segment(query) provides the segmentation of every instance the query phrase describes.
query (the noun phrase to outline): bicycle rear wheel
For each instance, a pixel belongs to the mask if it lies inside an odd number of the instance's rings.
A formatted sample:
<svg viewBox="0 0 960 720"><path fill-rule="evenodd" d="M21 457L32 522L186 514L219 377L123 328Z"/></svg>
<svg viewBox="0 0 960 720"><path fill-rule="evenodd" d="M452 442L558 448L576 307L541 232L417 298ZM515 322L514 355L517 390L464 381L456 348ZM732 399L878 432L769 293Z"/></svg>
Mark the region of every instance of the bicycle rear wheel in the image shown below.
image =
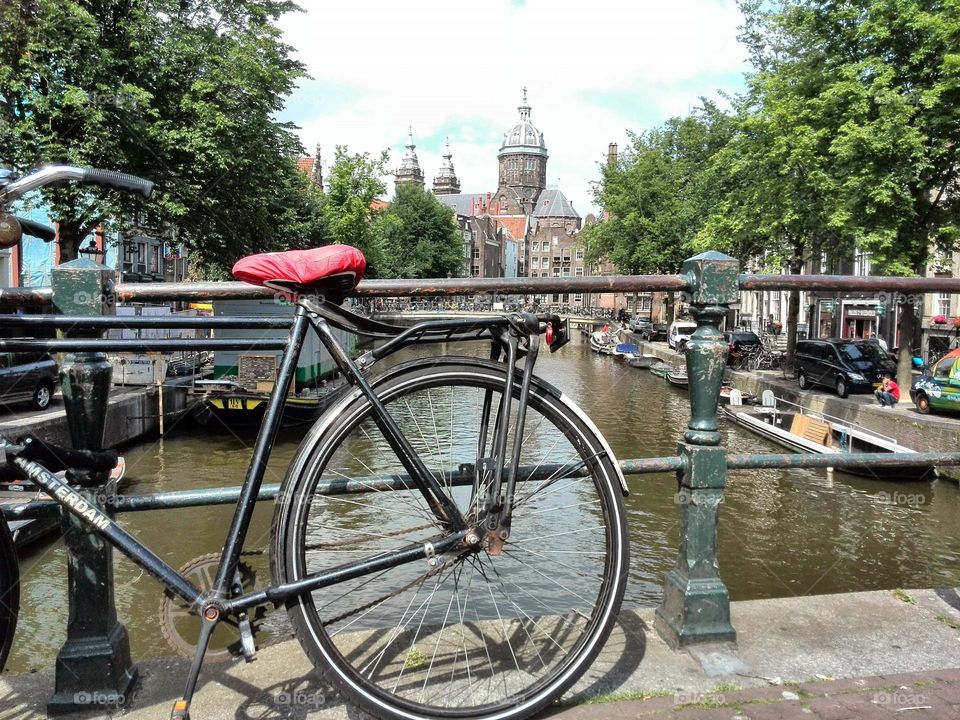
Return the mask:
<svg viewBox="0 0 960 720"><path fill-rule="evenodd" d="M510 536L499 555L491 548L453 552L430 565L422 560L332 586L287 603L295 632L312 660L351 700L376 716L393 718L478 717L515 718L528 716L555 700L591 664L615 622L624 590L629 554L618 470L605 442L578 409L551 386L536 380L531 388L520 465L532 478L518 483ZM397 490L348 495L324 495L324 484L358 477L403 474L403 468L371 418L369 402L360 395L344 399L311 430L282 487L274 522L273 565L275 582L292 582L320 569L365 558L412 543L422 544L443 533L417 490ZM474 474L461 471L487 456L506 375L503 365L471 359L441 360L405 367L376 384L377 393L425 462L470 521L481 516L476 488L454 482ZM488 405L490 429L485 440L480 429ZM515 376L513 393L519 395L519 376Z"/></svg>

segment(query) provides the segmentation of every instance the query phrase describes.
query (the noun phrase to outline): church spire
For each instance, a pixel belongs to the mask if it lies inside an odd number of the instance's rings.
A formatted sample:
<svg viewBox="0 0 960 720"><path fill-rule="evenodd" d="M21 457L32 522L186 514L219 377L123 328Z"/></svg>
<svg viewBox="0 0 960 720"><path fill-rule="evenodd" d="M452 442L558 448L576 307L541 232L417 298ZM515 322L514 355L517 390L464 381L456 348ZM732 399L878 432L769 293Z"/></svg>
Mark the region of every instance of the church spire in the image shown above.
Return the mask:
<svg viewBox="0 0 960 720"><path fill-rule="evenodd" d="M401 162L400 168L396 171L395 176L396 184L401 184L410 183L415 184L422 188L425 184L423 173L419 165L412 134L412 125L408 129L408 142L406 145L406 152Z"/></svg>
<svg viewBox="0 0 960 720"><path fill-rule="evenodd" d="M437 195L460 194L460 182L456 175L452 162L452 155L449 144L449 137L446 138L446 148L443 154L443 162L438 172L433 181L433 193Z"/></svg>

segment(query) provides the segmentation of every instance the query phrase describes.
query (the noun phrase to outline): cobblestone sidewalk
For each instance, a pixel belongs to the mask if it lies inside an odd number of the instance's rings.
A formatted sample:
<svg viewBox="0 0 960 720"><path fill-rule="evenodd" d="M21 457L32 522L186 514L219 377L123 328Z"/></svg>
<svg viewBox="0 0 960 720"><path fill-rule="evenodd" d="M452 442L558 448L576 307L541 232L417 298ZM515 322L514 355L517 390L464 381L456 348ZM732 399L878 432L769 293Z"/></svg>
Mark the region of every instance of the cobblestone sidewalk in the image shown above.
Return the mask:
<svg viewBox="0 0 960 720"><path fill-rule="evenodd" d="M673 695L646 699L584 705L546 714L552 720L617 720L653 718L669 718L676 720L837 720L923 719L952 720L960 719L960 669L910 673L739 690L702 693L681 692Z"/></svg>

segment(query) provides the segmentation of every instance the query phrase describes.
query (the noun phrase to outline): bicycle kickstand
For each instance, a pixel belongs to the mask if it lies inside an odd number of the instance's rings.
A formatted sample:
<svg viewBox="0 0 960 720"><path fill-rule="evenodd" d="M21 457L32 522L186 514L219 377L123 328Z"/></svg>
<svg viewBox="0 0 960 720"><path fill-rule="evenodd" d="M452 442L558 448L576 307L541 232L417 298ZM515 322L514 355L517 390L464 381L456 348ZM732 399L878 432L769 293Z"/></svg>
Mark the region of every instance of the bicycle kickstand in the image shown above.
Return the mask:
<svg viewBox="0 0 960 720"><path fill-rule="evenodd" d="M188 676L183 696L175 701L171 713L170 720L190 720L190 707L205 654L211 636L217 625L218 620L208 620L204 617L193 661Z"/></svg>

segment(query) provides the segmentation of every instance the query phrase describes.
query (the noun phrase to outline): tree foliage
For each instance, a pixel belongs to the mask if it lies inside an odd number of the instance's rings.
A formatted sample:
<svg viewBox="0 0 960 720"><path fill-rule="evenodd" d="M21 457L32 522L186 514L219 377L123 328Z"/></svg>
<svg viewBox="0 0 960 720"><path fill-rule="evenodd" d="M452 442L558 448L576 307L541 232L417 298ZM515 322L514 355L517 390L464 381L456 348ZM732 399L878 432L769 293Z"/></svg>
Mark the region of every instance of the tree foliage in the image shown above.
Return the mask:
<svg viewBox="0 0 960 720"><path fill-rule="evenodd" d="M605 220L586 228L581 235L590 263L609 259L621 273L668 273L678 271L682 261L694 253L692 244L716 196L707 171L711 157L726 145L731 128L730 118L711 103L705 102L697 112L685 118L673 118L660 127L638 134L630 134L630 145L618 157L616 164L603 166L600 183L595 187L595 201L604 208Z"/></svg>
<svg viewBox="0 0 960 720"><path fill-rule="evenodd" d="M351 154L346 146L336 146L335 160L329 175L328 190L323 202L324 217L330 242L353 245L364 253L369 264L379 269L383 262L383 243L376 229L376 223L382 211L375 207L375 202L386 190L383 178L388 157L386 151L376 158L367 153Z"/></svg>
<svg viewBox="0 0 960 720"><path fill-rule="evenodd" d="M378 231L383 239L384 257L383 275L396 278L429 278L459 276L463 269L463 241L450 208L441 202L431 193L413 184L402 184L397 186L392 203L381 216Z"/></svg>
<svg viewBox="0 0 960 720"><path fill-rule="evenodd" d="M117 169L146 177L158 183L155 199L146 207L153 226L178 228L178 239L193 249L195 260L213 276L219 275L236 257L252 252L319 243L323 236L317 191L296 169L295 156L302 149L290 129L272 119L304 70L280 39L276 19L296 6L281 0L26 0L0 7L0 162L25 169L48 161ZM108 218L132 216L130 201L87 189L65 186L44 191L44 197L60 226L61 258L70 260L85 233Z"/></svg>

